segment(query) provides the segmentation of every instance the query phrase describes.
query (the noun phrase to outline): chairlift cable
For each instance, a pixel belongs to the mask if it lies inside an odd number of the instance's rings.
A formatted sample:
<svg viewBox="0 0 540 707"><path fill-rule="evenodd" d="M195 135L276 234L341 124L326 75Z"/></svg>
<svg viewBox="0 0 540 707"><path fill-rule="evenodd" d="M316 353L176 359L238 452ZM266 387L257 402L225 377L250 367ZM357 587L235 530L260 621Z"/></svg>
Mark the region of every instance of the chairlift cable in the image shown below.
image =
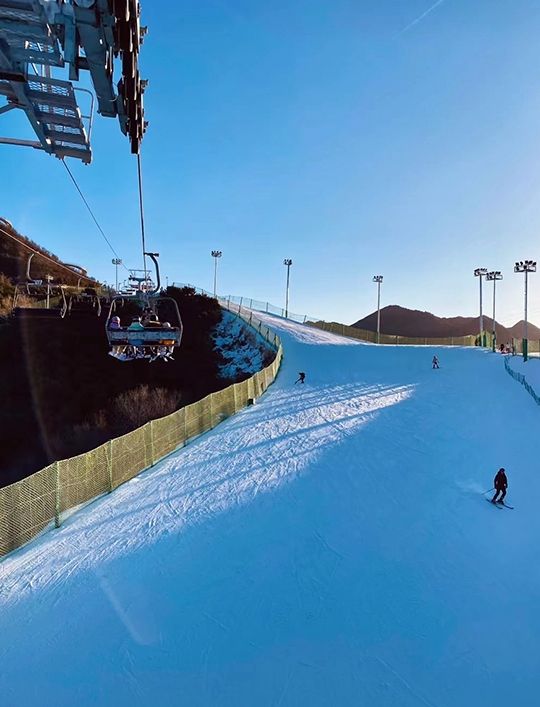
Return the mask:
<svg viewBox="0 0 540 707"><path fill-rule="evenodd" d="M145 281L147 276L146 257L145 234L145 224L144 215L143 196L142 171L140 151L137 154L138 181L139 197L141 232L142 246L143 262L143 266Z"/></svg>
<svg viewBox="0 0 540 707"><path fill-rule="evenodd" d="M114 255L117 259L122 260L112 245L96 218L90 206L78 184L74 176L69 167L64 159L61 160L71 179L83 201L93 220L98 229ZM125 265L122 261L122 266L129 272L128 268Z"/></svg>
<svg viewBox="0 0 540 707"><path fill-rule="evenodd" d="M0 227L0 232L12 239L22 246L41 258L51 263L56 267L66 270L71 274L92 283L98 283L97 279L88 276L84 276L73 270L62 262L51 257L32 247L7 231L4 228Z"/></svg>

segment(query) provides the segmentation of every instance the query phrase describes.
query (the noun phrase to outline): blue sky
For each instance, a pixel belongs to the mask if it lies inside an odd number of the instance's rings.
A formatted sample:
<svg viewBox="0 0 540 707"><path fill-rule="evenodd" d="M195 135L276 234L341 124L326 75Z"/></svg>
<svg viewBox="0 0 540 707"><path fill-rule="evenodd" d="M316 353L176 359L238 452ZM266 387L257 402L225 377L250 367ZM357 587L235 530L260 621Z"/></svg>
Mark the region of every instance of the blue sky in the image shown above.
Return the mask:
<svg viewBox="0 0 540 707"><path fill-rule="evenodd" d="M509 325L523 314L523 278L512 272L515 259L540 258L540 59L538 53L540 6L536 0L444 0L416 24L410 24L435 4L435 0L216 0L159 3L142 0L142 21L150 28L141 53L142 75L150 80L144 103L150 124L142 148L148 247L160 252L164 276L212 289L212 249L222 249L219 290L283 304L285 279L284 257L292 258L290 309L350 323L373 310L377 302L373 274L384 274L382 304L399 304L445 316L477 314L478 284L471 271L480 266L502 270L505 278L498 288L498 319ZM113 282L111 256L58 160L37 151L0 145L0 210L18 229L68 261L82 264L98 277ZM111 241L129 267L140 267L140 236L137 207L136 162L115 120L96 117L93 136L94 161L89 167L70 160L70 165ZM23 119L12 114L0 117L0 135L32 136ZM539 275L531 277L530 318L540 324ZM486 289L486 310L491 312L491 298Z"/></svg>

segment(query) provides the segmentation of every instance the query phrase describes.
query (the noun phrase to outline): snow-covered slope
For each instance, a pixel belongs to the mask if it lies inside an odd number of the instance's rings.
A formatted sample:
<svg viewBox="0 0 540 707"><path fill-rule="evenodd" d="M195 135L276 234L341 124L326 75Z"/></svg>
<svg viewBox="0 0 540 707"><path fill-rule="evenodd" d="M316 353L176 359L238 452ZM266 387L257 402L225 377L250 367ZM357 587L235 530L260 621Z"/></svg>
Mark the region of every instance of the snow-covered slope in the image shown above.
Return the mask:
<svg viewBox="0 0 540 707"><path fill-rule="evenodd" d="M269 364L276 354L268 345L262 336L256 333L244 320L228 311L222 309L222 317L215 329L214 338L216 349L220 352L224 362L220 367L220 374L222 378L227 378L233 381L253 375Z"/></svg>
<svg viewBox="0 0 540 707"><path fill-rule="evenodd" d="M536 707L540 690L540 629L537 609L540 591L537 446L539 411L531 397L504 371L501 357L473 349L438 349L442 369L431 370L432 349L366 345L275 319L286 353L278 380L260 401L114 493L76 514L58 531L49 532L0 563L0 699L3 707L124 705L256 706L477 707ZM507 468L513 510L493 508L482 496L499 465ZM307 372L306 386L293 384L299 370Z"/></svg>

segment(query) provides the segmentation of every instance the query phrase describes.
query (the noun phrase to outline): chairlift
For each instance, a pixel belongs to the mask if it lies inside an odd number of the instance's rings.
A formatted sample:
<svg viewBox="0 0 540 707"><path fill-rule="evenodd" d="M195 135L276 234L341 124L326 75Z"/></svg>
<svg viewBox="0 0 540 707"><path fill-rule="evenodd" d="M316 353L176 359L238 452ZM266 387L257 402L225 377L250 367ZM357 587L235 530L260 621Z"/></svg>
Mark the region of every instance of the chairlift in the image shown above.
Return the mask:
<svg viewBox="0 0 540 707"><path fill-rule="evenodd" d="M139 283L139 288L133 293L123 292L112 298L106 323L106 333L110 349L109 354L121 362L143 359L152 362L159 359L165 361L172 360L173 351L181 344L183 326L177 303L173 298L160 295L160 280L157 253L145 253L155 263L157 284L153 289L149 289L150 278L145 274L142 279L135 275L130 275L129 281ZM141 315L134 317L129 325L122 325L118 314L128 301L134 303ZM163 310L168 310L168 315L173 321L162 321Z"/></svg>
<svg viewBox="0 0 540 707"><path fill-rule="evenodd" d="M71 292L68 301L68 311L71 316L72 310L77 312L86 311L90 311L94 310L97 316L101 316L102 307L101 303L102 297L96 292L95 288L86 288L83 291Z"/></svg>
<svg viewBox="0 0 540 707"><path fill-rule="evenodd" d="M50 309L51 298L59 298L60 302L59 313L61 318L64 318L68 310L68 304L64 291L66 286L60 283L54 282L52 276L48 275L44 279L35 279L31 277L30 271L31 261L36 253L30 253L27 261L26 274L25 279L15 285L13 298L12 309L17 308L21 296L27 297L41 301L45 301L46 305L45 309Z"/></svg>

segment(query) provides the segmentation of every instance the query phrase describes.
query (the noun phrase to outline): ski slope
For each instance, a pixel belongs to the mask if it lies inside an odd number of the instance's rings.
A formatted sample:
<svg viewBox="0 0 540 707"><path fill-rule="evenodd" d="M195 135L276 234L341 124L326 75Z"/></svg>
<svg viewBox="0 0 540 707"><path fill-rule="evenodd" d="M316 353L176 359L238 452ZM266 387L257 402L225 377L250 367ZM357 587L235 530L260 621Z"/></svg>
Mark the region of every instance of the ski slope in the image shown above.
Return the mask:
<svg viewBox="0 0 540 707"><path fill-rule="evenodd" d="M70 517L58 531L50 531L0 562L0 700L3 707L63 706L255 706L478 707L537 707L539 701L540 601L538 430L540 410L529 395L506 373L500 356L474 349L377 346L360 343L266 316L280 334L285 354L279 378L255 406L248 408L116 491ZM510 510L490 506L482 496L500 465L508 469ZM307 372L306 385L293 385L299 370ZM442 369L431 370L431 356L436 352Z"/></svg>

